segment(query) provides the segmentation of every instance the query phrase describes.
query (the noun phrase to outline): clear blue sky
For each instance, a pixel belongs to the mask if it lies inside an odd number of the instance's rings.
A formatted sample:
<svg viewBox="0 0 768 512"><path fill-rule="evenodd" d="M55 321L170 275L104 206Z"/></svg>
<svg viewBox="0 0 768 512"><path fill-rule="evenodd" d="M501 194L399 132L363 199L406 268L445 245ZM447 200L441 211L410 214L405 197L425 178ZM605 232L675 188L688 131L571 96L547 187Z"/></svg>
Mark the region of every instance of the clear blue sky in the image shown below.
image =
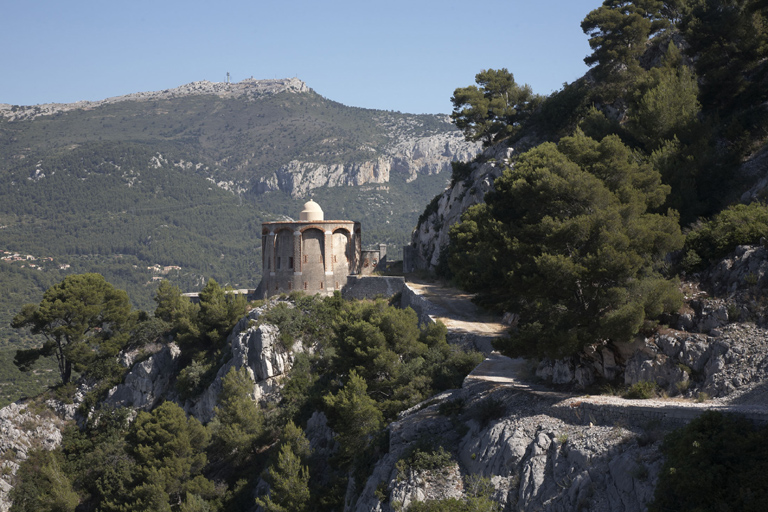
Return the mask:
<svg viewBox="0 0 768 512"><path fill-rule="evenodd" d="M487 0L480 2L445 0L390 0L383 2L335 0L316 1L238 0L199 1L157 0L0 0L0 11L4 20L0 41L0 103L27 105L100 99L135 92L167 89L197 80L224 81L229 71L233 79L298 77L323 96L347 105L415 113L450 113L453 89L474 83L474 75L484 68L508 68L518 83L529 83L537 93L548 94L582 75L587 69L582 59L590 52L587 39L578 26L587 13L601 4L601 0Z"/></svg>

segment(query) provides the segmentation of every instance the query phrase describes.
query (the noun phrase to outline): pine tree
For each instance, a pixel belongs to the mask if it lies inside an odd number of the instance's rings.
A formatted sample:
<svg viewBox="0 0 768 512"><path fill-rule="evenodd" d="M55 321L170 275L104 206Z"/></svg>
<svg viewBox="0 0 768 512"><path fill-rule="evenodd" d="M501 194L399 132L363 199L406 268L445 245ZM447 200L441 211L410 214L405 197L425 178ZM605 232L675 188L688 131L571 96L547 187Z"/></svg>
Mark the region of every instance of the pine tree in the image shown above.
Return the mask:
<svg viewBox="0 0 768 512"><path fill-rule="evenodd" d="M79 497L72 488L72 484L62 467L60 453L43 450L31 451L29 458L21 466L16 476L17 484L10 492L10 497L13 503L10 509L11 512L73 512L79 503Z"/></svg>
<svg viewBox="0 0 768 512"><path fill-rule="evenodd" d="M133 488L128 501L127 510L163 510L166 506L160 507L160 503L171 504L182 503L188 493L204 497L214 495L214 485L200 473L207 462L205 451L210 439L207 429L193 417L187 418L183 410L177 405L171 402L165 402L150 413L144 412L139 413L131 428L128 436L129 452L139 464Z"/></svg>
<svg viewBox="0 0 768 512"><path fill-rule="evenodd" d="M376 406L376 402L367 395L367 382L353 370L351 370L347 381L342 389L335 395L329 394L324 397L325 404L331 414L333 421L332 427L337 434L340 447L338 455L342 465L351 464L356 457L360 456L366 452L374 435L380 430L383 422L383 416L381 412Z"/></svg>
<svg viewBox="0 0 768 512"><path fill-rule="evenodd" d="M487 69L477 74L475 78L477 85L455 89L452 99L453 109L451 116L457 127L463 131L467 140L474 141L482 141L484 145L488 146L512 135L519 131L523 123L541 102L542 98L534 93L529 85L520 86L515 82L514 77L505 67L499 70Z"/></svg>
<svg viewBox="0 0 768 512"><path fill-rule="evenodd" d="M270 491L268 496L256 499L256 504L263 507L266 512L304 512L308 509L310 495L309 486L309 475L307 467L303 465L300 457L294 453L290 442L285 442L281 446L277 462L269 468L266 479L270 485Z"/></svg>
<svg viewBox="0 0 768 512"><path fill-rule="evenodd" d="M594 52L583 60L590 66L595 65L596 72L600 78L607 80L617 80L625 76L635 75L640 71L639 58L645 50L645 44L649 37L668 27L669 21L662 16L663 1L658 0L605 0L602 6L590 12L581 23L582 30L590 36L589 43Z"/></svg>
<svg viewBox="0 0 768 512"><path fill-rule="evenodd" d="M472 207L450 231L454 250L450 265L457 279L469 290L480 292L480 299L491 305L521 314L520 327L503 349L509 352L553 356L572 355L586 344L606 340L625 341L637 332L646 320L677 306L679 298L675 283L664 279L656 272L655 266L669 251L680 248L683 240L675 213L648 213L663 203L669 188L661 184L659 174L622 143L616 135L597 142L578 131L575 136L563 138L559 144L545 143L522 155L513 168L505 170L495 184L496 191L486 195L486 204Z"/></svg>
<svg viewBox="0 0 768 512"><path fill-rule="evenodd" d="M222 390L219 396L218 405L215 409L215 417L209 426L212 433L213 446L219 455L225 458L230 458L237 464L241 463L246 457L252 453L255 442L262 433L264 422L263 416L256 401L252 399L254 383L245 366L238 369L232 367L222 381Z"/></svg>

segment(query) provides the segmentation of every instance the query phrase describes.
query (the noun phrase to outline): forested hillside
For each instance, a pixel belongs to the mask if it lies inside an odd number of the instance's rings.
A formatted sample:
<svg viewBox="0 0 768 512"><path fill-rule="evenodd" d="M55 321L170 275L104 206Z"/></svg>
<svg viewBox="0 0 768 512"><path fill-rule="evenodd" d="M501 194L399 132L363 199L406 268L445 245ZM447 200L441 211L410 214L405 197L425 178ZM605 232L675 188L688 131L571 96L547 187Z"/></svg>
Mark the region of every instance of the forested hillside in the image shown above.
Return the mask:
<svg viewBox="0 0 768 512"><path fill-rule="evenodd" d="M446 176L438 173L452 159L447 144L470 148L443 116L405 114L348 107L323 98L295 79L302 89L252 93L262 82L199 86L80 105L6 106L0 110L0 247L4 271L0 275L0 346L25 340L24 334L7 329L11 317L21 304L39 299L44 289L71 273L97 271L128 292L137 306L148 307L159 279L168 279L188 291L198 290L209 277L236 288L256 288L261 277L260 226L263 221L298 215L304 200L297 191L268 185L263 181L290 163L332 166L362 166L388 157L392 169L384 176L357 176L353 182L314 183L314 197L322 203L328 217L362 221L364 244L391 243L395 254L405 242L425 201L445 186ZM420 144L433 139L442 155L411 155L408 144Z"/></svg>
<svg viewBox="0 0 768 512"><path fill-rule="evenodd" d="M587 344L628 341L639 332L651 333L661 314L675 312L681 305L678 277L703 269L715 251L720 258L739 244L757 243L768 234L764 220L766 207L756 202L747 209L732 206L737 203L763 200L766 187L750 188L768 175L765 144L768 137L768 38L766 2L654 1L624 2L609 0L586 16L581 25L593 51L584 61L593 68L582 78L546 98L534 95L528 86L517 85L510 70L484 70L476 76L476 84L455 90L453 118L469 140L482 140L488 149L467 165L455 165L451 189L438 196L423 215L412 242L421 253L418 259L477 294L479 301L490 307L519 314L519 326L502 348L509 353L559 357L576 354ZM473 191L494 180L493 188L483 198ZM498 162L498 154L512 154L510 161ZM439 248L434 240L450 240Z"/></svg>
<svg viewBox="0 0 768 512"><path fill-rule="evenodd" d="M116 104L0 123L12 157L3 160L1 242L16 245L3 274L49 290L8 312L20 333L29 328L38 343L15 355L16 366L29 372L40 359L56 357L58 386L23 404L10 404L5 424L38 435L53 427L46 440L4 445L2 480L16 511L338 511L661 510L763 510L767 486L766 428L710 412L691 419L705 408L746 412L764 422L768 358L764 347L768 326L768 207L763 202L768 181L768 3L764 0L607 0L581 23L592 47L588 75L546 98L537 95L505 69L480 71L475 84L455 89L453 119L468 138L487 147L477 158L454 164L450 189L437 195L420 217L413 241L421 252L423 239L445 234L450 242L417 260L475 294L478 302L505 314L510 333L494 345L508 356L531 356L529 364L463 350L467 332L456 332L451 345L441 323L419 324L415 311L398 307L401 298L358 302L296 294L250 304L208 278L195 304L176 285L201 287L204 276L241 287L256 282L258 222L298 211L289 194L261 194L274 154L237 153L253 125L209 119L216 129L191 133L173 114L192 115L200 98L169 98L142 121L127 115L88 117L127 106ZM329 217L368 214L392 224L373 224L368 234L403 229L415 200L446 179L439 175L313 190ZM21 124L71 115L105 139L74 142L64 133L38 154L30 141L46 144L44 123L25 133ZM270 109L308 113L337 107L319 97L280 93L265 98ZM354 160L376 152L356 139L358 110L343 110L343 149ZM280 126L325 165L337 160L297 124ZM213 98L207 109L225 109L233 119L250 106ZM622 403L621 390L626 398L675 397L674 402ZM139 138L145 129L166 138L153 144ZM200 149L212 141L237 157ZM119 125L135 139L110 140ZM487 373L464 379L483 360ZM255 180L243 185L252 158ZM575 388L588 393L563 400ZM14 286L15 301L28 292Z"/></svg>

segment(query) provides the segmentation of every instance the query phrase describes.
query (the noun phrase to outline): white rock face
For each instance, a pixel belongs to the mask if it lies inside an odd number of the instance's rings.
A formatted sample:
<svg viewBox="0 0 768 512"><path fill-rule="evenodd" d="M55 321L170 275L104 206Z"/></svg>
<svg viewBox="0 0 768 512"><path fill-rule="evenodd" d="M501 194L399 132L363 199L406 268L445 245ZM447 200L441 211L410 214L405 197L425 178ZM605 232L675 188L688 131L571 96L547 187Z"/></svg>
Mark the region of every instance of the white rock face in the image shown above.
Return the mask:
<svg viewBox="0 0 768 512"><path fill-rule="evenodd" d="M280 341L278 328L268 324L250 326L251 321L256 322L262 311L258 309L252 311L237 324L228 340L231 346L232 358L220 368L213 383L196 400L185 403L185 409L203 423L210 421L213 417L219 394L222 389L222 380L232 368L238 369L244 366L254 383L253 396L255 400L264 401L276 399L282 377L289 371L294 359L293 353L284 347ZM301 351L302 347L298 342L293 350Z"/></svg>
<svg viewBox="0 0 768 512"><path fill-rule="evenodd" d="M281 167L271 175L260 178L255 187L258 193L281 190L296 198L307 196L314 189L322 187L357 186L367 184L382 184L389 183L392 173L405 175L408 182L413 181L420 175L430 175L451 171L451 161L472 160L479 150L480 144L466 142L459 131L451 133L443 133L421 138L408 137L400 138L380 155L360 163L326 164L311 162L292 161Z"/></svg>
<svg viewBox="0 0 768 512"><path fill-rule="evenodd" d="M62 437L61 430L65 423L51 411L46 411L39 415L33 412L23 403L14 403L0 409L0 453L3 459L0 463L0 512L7 512L11 505L7 495L12 488L11 482L21 462L27 459L29 451L36 448L51 450L57 447L61 443Z"/></svg>
<svg viewBox="0 0 768 512"><path fill-rule="evenodd" d="M371 183L389 183L391 163L387 158L382 157L369 162L325 165L311 162L302 162L294 160L283 166L270 176L261 178L256 185L256 190L260 193L279 190L285 191L295 198L306 196L311 190L322 187L356 186Z"/></svg>
<svg viewBox="0 0 768 512"><path fill-rule="evenodd" d="M430 401L463 400L465 410L453 419L439 414L437 403L418 410L391 424L389 453L378 462L371 476L355 495L346 509L359 512L396 510L395 501L406 508L415 501L464 496L465 475L478 475L488 478L496 490L492 497L507 511L543 510L569 512L574 510L642 512L651 500L662 463L658 442L637 442L637 437L648 433L631 425L623 427L571 424L547 413L558 398L485 384L469 384L465 383L465 388L434 397ZM426 440L440 441L453 454L454 463L438 470L399 472L395 465L415 444ZM483 403L499 407L498 418L482 421ZM456 428L456 421L466 426L466 433ZM378 501L377 490L385 495L385 503Z"/></svg>
<svg viewBox="0 0 768 512"><path fill-rule="evenodd" d="M175 374L181 352L177 345L171 343L143 362L136 364L126 376L124 383L111 389L105 401L108 405L116 407L133 407L137 409L150 410L161 401L168 398L168 394L172 391L170 384L170 377Z"/></svg>
<svg viewBox="0 0 768 512"><path fill-rule="evenodd" d="M492 147L484 152L483 157L487 160L493 158L494 162L478 164L473 164L473 169L468 179L457 181L453 186L448 188L438 199L436 207L417 227L413 233L411 245L416 249L415 264L417 268L426 269L434 268L439 263L441 251L449 244L449 231L451 226L460 220L461 215L471 206L483 202L486 193L493 189L493 181L502 174L503 167L501 162L511 154L511 149L499 147ZM465 158L461 161L470 161L472 158Z"/></svg>
<svg viewBox="0 0 768 512"><path fill-rule="evenodd" d="M278 327L269 324L255 325L256 321L262 313L262 309L255 309L237 323L228 339L231 350L231 358L221 366L213 382L201 395L181 405L204 424L212 419L224 377L231 369L245 367L254 383L253 398L260 401L277 400L281 379L290 369L294 357L292 352L286 349L280 341ZM133 407L137 409L150 410L164 400L178 400L170 378L178 373L178 363L181 352L177 345L171 343L146 360L134 365L123 383L110 390L105 403L111 406ZM301 344L296 343L292 350L303 351Z"/></svg>
<svg viewBox="0 0 768 512"><path fill-rule="evenodd" d="M452 133L444 133L418 139L410 138L402 140L386 151L391 161L392 172L406 174L409 182L414 180L420 175L431 175L446 172L451 172L451 161L470 161L478 154L482 144L465 141L462 134L457 131Z"/></svg>

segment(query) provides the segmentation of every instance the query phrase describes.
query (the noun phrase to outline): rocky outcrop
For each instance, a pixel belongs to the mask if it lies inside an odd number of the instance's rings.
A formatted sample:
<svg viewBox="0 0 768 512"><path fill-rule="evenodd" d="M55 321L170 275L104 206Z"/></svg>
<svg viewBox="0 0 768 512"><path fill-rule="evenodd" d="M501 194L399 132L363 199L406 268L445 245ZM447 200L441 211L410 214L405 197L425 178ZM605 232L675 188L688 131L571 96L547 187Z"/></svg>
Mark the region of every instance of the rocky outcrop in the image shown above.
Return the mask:
<svg viewBox="0 0 768 512"><path fill-rule="evenodd" d="M583 389L597 380L618 381L630 386L642 382L653 382L669 395L723 397L737 398L743 394L749 400L768 378L767 313L761 299L768 285L768 250L761 246L740 246L730 255L712 266L700 275L700 283L685 283L684 287L688 292L684 308L676 315L668 319L672 327L663 329L649 338L641 337L629 344L591 346L577 356L555 361L544 359L535 373L538 377L554 384L573 385ZM714 297L698 289L699 285L710 291Z"/></svg>
<svg viewBox="0 0 768 512"><path fill-rule="evenodd" d="M29 451L35 449L53 450L62 442L62 431L65 421L51 410L40 404L26 403L14 403L0 409L0 512L7 512L11 505L8 495L12 487L13 478L21 462L27 459Z"/></svg>
<svg viewBox="0 0 768 512"><path fill-rule="evenodd" d="M768 249L762 245L751 246L745 245L736 247L733 253L718 262L700 275L702 286L715 296L722 297L733 297L744 302L749 302L749 297L744 297L744 294L768 289Z"/></svg>
<svg viewBox="0 0 768 512"><path fill-rule="evenodd" d="M204 423L212 419L224 378L231 369L245 368L254 383L253 398L263 402L277 400L281 381L292 365L294 358L294 351L303 351L302 345L297 341L290 351L280 340L278 328L272 325L258 323L259 318L267 306L253 310L236 325L228 339L231 349L231 359L221 366L212 384L197 399L186 401L185 410Z"/></svg>
<svg viewBox="0 0 768 512"><path fill-rule="evenodd" d="M144 410L150 410L173 394L173 390L171 386L171 377L176 375L181 352L177 344L171 343L144 361L133 365L130 371L126 376L123 383L111 389L105 401L107 405L115 407L131 407Z"/></svg>
<svg viewBox="0 0 768 512"><path fill-rule="evenodd" d="M449 242L449 231L451 226L460 220L461 215L470 207L484 201L485 194L493 188L493 183L501 174L505 166L511 163L513 152L523 150L531 145L531 140L526 139L519 141L513 148L502 144L486 149L472 165L471 173L463 179L455 180L427 209L412 235L411 245L415 250L415 267L423 269L434 269L440 261L440 255ZM461 161L469 162L473 159L468 158Z"/></svg>
<svg viewBox="0 0 768 512"><path fill-rule="evenodd" d="M617 381L629 386L642 382L652 382L670 396L696 397L703 393L710 397L724 397L750 393L755 386L761 386L768 377L768 346L764 343L768 336L768 330L753 323L736 322L710 329L706 333L694 333L676 329L666 329L649 338L643 338L621 349L614 346L589 347L583 354L560 360L543 359L536 371L537 377L553 384L574 386L578 389L584 389L598 380L613 382ZM708 322L700 321L699 325L709 326Z"/></svg>
<svg viewBox="0 0 768 512"><path fill-rule="evenodd" d="M431 175L446 172L451 173L451 161L471 161L479 152L482 146L478 143L467 142L459 131L449 133L443 133L417 139L409 138L400 141L385 150L386 154L391 161L391 169L393 173L397 173L407 176L407 181L413 181L420 175Z"/></svg>
<svg viewBox="0 0 768 512"><path fill-rule="evenodd" d="M745 203L757 200L764 200L766 192L768 188L768 175L765 170L768 170L768 144L763 144L761 148L753 153L741 166L741 173L748 179L756 181L751 188L743 193L740 199Z"/></svg>
<svg viewBox="0 0 768 512"><path fill-rule="evenodd" d="M56 114L79 109L89 110L104 105L128 101L151 101L177 98L192 95L214 95L224 98L231 98L245 96L252 98L283 92L299 93L311 91L304 82L296 78L258 80L251 78L236 83L201 81L197 81L174 88L160 91L141 92L94 101L81 101L67 104L51 103L32 106L14 106L7 104L0 104L0 116L4 117L11 121L25 119L33 119L37 117Z"/></svg>
<svg viewBox="0 0 768 512"><path fill-rule="evenodd" d="M367 161L326 164L294 160L282 166L272 174L261 178L255 183L254 190L259 193L281 190L295 198L307 196L313 189L324 187L357 186L367 184L384 184L389 182L392 174L404 175L409 182L414 180L420 175L430 175L451 171L451 161L472 160L479 150L479 144L466 142L460 132L456 131L451 133L442 133L420 138L409 137L401 140L395 133L396 142L384 149L382 153Z"/></svg>
<svg viewBox="0 0 768 512"><path fill-rule="evenodd" d="M413 411L389 427L390 438L389 453L378 462L370 478L362 485L347 510L361 511L389 511L405 508L414 501L464 496L469 475L487 478L494 487L493 498L501 504L504 511L542 510L561 511L583 510L598 511L643 511L651 500L662 462L658 447L659 434L629 425L620 427L566 422L548 413L559 398L553 394L524 392L518 389L499 387L492 384L466 381L463 389L441 395L430 400L429 405ZM410 449L426 442L440 443L451 453L453 461L441 468L425 471L397 464L398 460L406 460ZM451 404L452 415L441 414L441 404Z"/></svg>
<svg viewBox="0 0 768 512"><path fill-rule="evenodd" d="M322 187L356 186L371 183L380 184L389 182L392 162L383 156L374 160L358 163L321 164L294 160L279 168L274 174L259 179L255 186L255 192L260 193L281 190L296 198L306 196L311 190Z"/></svg>
<svg viewBox="0 0 768 512"><path fill-rule="evenodd" d="M298 342L289 351L280 340L278 327L257 322L259 318L269 305L250 311L234 328L227 341L230 347L229 359L221 365L214 380L199 396L182 403L186 411L204 423L212 420L222 386L222 380L230 370L245 367L254 384L253 398L262 402L278 400L281 379L291 367L295 351L303 351L303 346ZM110 390L104 404L114 407L131 407L136 409L151 410L161 402L166 400L179 401L179 396L174 387L173 377L178 374L181 352L176 344L172 343L162 347L159 351L143 361L133 364L123 383Z"/></svg>

